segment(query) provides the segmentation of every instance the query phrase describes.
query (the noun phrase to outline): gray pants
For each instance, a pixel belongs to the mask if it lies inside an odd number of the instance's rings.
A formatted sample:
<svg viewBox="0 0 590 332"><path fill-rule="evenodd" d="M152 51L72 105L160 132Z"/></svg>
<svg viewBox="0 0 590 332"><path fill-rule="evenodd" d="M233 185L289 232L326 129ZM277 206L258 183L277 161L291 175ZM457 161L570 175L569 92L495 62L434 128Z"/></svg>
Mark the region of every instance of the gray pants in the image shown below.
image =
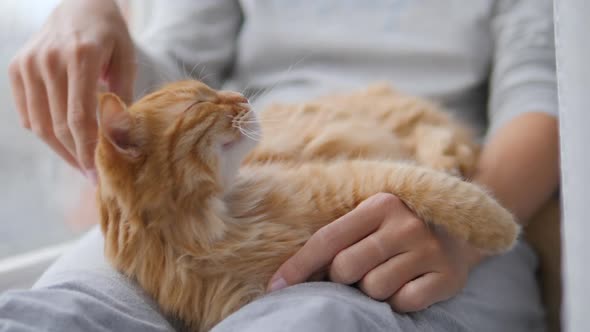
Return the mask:
<svg viewBox="0 0 590 332"><path fill-rule="evenodd" d="M411 314L394 314L388 305L372 300L354 288L326 282L301 284L270 294L244 307L214 328L215 332L236 331L412 331L544 331L543 314L535 279L537 260L529 246L522 242L508 254L487 260L472 272L467 286L459 295L448 301L434 305L423 311ZM159 313L154 303L135 285L114 271L106 264L102 255L102 237L96 229L91 232L72 250L49 269L32 290L7 292L0 296L0 331L8 330L103 331L170 331L174 326Z"/></svg>

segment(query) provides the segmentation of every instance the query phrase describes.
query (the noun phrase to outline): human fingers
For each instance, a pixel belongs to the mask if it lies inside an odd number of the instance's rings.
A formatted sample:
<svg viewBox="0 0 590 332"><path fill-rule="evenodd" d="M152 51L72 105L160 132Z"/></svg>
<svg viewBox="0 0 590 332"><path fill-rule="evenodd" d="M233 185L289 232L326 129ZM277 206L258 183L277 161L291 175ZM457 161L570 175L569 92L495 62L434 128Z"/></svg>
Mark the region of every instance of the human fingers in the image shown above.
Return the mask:
<svg viewBox="0 0 590 332"><path fill-rule="evenodd" d="M41 64L40 69L45 85L53 129L53 134L57 139L69 153L72 158L75 159L76 153L76 149L74 140L67 123L67 91L68 87L67 76L67 69L59 50L53 47L46 47L41 53Z"/></svg>
<svg viewBox="0 0 590 332"><path fill-rule="evenodd" d="M31 56L27 56L21 63L21 71L23 79L28 118L32 131L47 144L67 162L73 167L77 167L76 161L73 157L55 136L52 123L46 89L45 85L37 66L35 57Z"/></svg>
<svg viewBox="0 0 590 332"><path fill-rule="evenodd" d="M352 211L333 222L323 227L310 237L306 244L293 256L281 265L269 283L269 290L272 291L305 281L316 272L329 265L338 253L376 230L384 218L386 211L397 197L387 194L378 194L364 201Z"/></svg>
<svg viewBox="0 0 590 332"><path fill-rule="evenodd" d="M373 269L366 274L359 283L359 288L366 294L374 299L382 301L388 299L399 290L402 286L425 273L430 272L429 260L415 251L400 254L391 258L382 264Z"/></svg>
<svg viewBox="0 0 590 332"><path fill-rule="evenodd" d="M98 44L90 42L88 43L81 43L74 45L70 51L70 60L68 69L67 123L74 140L76 149L76 156L87 177L96 184L96 173L94 163L94 150L97 143L96 98L97 84L102 66L101 61L103 57L102 52Z"/></svg>
<svg viewBox="0 0 590 332"><path fill-rule="evenodd" d="M455 295L460 290L462 286L456 286L454 281L444 278L442 273L432 272L423 275L407 283L388 300L389 303L394 310L401 313L418 311L423 310L434 304L448 299Z"/></svg>
<svg viewBox="0 0 590 332"><path fill-rule="evenodd" d="M105 79L108 85L109 90L115 93L126 103L131 103L133 99L134 88L134 84L136 76L136 68L135 51L133 43L130 38L123 38L113 50L109 63L105 71Z"/></svg>

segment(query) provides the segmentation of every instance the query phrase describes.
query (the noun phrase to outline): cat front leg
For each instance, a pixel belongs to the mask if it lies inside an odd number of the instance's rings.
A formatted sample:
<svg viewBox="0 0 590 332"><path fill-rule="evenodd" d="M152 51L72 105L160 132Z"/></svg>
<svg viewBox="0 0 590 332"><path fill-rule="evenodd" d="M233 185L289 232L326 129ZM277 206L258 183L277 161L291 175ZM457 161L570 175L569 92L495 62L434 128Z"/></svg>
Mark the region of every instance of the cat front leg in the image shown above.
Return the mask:
<svg viewBox="0 0 590 332"><path fill-rule="evenodd" d="M472 173L476 163L477 151L477 147L468 140L458 138L457 136L461 134L447 127L440 127L432 125L419 125L414 135L415 153L416 160L419 164L429 166L435 169L443 171L455 176L466 175Z"/></svg>
<svg viewBox="0 0 590 332"><path fill-rule="evenodd" d="M406 163L382 161L344 161L325 166L308 165L308 178L316 178L312 185L325 196L331 195L330 204L344 206L357 205L364 200L380 192L391 193L399 198L425 222L443 227L452 235L465 241L487 253L499 253L510 249L516 241L520 228L511 213L500 205L492 196L479 186L439 171ZM319 172L323 172L323 179L318 179Z"/></svg>

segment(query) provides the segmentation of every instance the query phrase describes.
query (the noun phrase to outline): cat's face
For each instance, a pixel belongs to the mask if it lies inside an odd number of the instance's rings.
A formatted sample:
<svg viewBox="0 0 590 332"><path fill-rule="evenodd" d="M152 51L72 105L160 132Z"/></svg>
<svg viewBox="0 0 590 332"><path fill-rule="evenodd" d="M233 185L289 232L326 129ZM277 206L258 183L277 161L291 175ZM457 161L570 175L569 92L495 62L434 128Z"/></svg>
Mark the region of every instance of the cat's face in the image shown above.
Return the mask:
<svg viewBox="0 0 590 332"><path fill-rule="evenodd" d="M178 188L187 192L198 190L221 190L230 184L243 158L256 145L252 137L258 135L259 127L246 98L237 93L220 91L215 91L199 81L183 81L168 85L157 91L143 98L128 108L113 94L106 94L101 97L99 111L100 134L96 160L102 185L116 186L126 181L134 186L136 190L147 190L154 187L169 188Z"/></svg>

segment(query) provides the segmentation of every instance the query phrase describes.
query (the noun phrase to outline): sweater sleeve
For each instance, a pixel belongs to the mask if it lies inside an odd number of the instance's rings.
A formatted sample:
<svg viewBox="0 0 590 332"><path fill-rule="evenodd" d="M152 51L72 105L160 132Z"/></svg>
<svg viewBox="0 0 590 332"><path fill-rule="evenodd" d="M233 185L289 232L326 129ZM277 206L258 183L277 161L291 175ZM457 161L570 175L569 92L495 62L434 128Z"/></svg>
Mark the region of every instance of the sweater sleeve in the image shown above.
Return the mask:
<svg viewBox="0 0 590 332"><path fill-rule="evenodd" d="M494 44L494 51L490 87L488 110L488 118L490 125L488 136L514 117L527 112L540 112L557 116L557 94L552 5L552 0L498 0L495 5L491 21L491 26Z"/></svg>
<svg viewBox="0 0 590 332"><path fill-rule="evenodd" d="M149 19L143 31L136 31L134 35L137 53L138 71L135 89L135 97L137 98L165 82L186 78L192 78L201 79L211 86L218 88L231 68L234 60L236 39L239 31L242 19L240 6L236 0L177 0L173 1L153 0Z"/></svg>

